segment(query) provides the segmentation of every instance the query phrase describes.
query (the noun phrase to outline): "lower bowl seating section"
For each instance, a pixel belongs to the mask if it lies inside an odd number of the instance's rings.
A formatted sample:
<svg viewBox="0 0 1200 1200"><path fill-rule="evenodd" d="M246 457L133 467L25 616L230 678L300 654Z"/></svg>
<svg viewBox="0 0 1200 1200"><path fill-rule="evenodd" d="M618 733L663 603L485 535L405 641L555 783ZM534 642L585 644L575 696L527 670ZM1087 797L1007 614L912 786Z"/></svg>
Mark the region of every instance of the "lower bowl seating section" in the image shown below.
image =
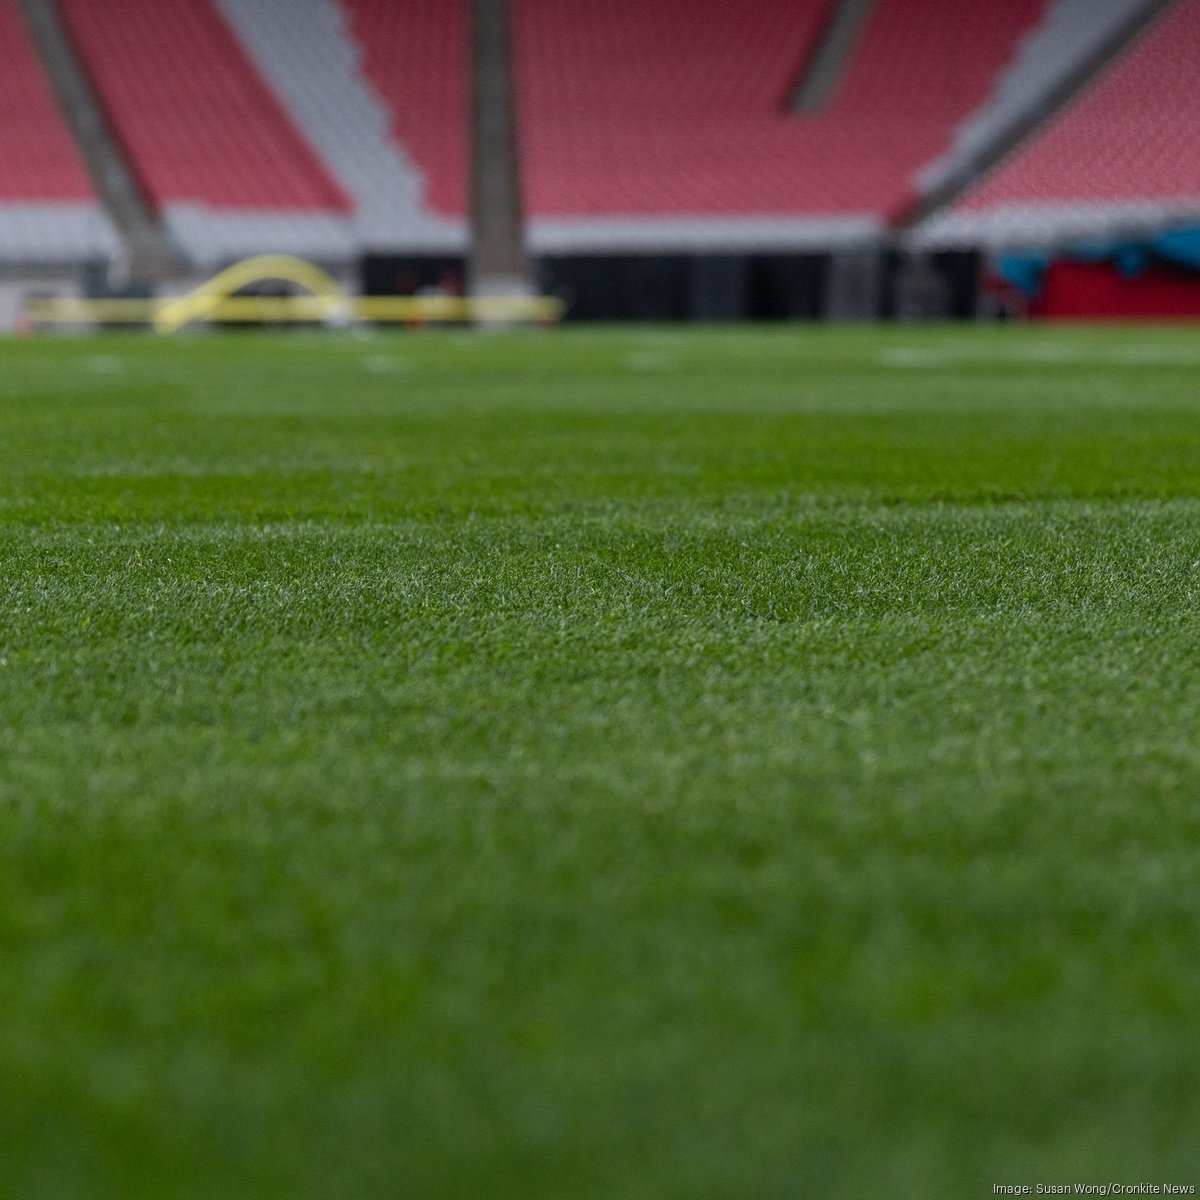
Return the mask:
<svg viewBox="0 0 1200 1200"><path fill-rule="evenodd" d="M1083 0L1021 0L967 5L958 0L875 0L841 63L823 108L797 113L790 103L843 0L511 0L521 163L531 248L538 253L796 250L875 242L890 223L907 216L922 187L994 137L1033 92L1053 93L1055 65L1076 70L1103 37L1079 32ZM468 200L470 24L465 0L57 0L62 21L138 184L191 262L203 270L246 254L279 251L347 264L365 251L452 252L464 249ZM917 229L917 240L1010 242L1101 229L1106 221L1200 214L1200 92L1192 84L1194 48L1200 44L1200 0L1180 0L1063 113L955 205ZM0 0L0 261L21 255L69 260L111 257L117 248L14 0ZM1093 0L1102 28L1119 28L1146 0Z"/></svg>
<svg viewBox="0 0 1200 1200"><path fill-rule="evenodd" d="M996 147L1010 144L1014 133L1056 106L1064 80L1082 76L1110 47L1144 23L1158 0L1050 0L1044 19L1024 37L1012 62L1000 73L987 103L959 126L947 153L924 168L917 177L921 192L929 195L979 173L978 163L993 161Z"/></svg>
<svg viewBox="0 0 1200 1200"><path fill-rule="evenodd" d="M58 0L60 11L104 109L150 202L160 211L188 254L201 266L254 251L285 250L330 258L346 258L355 251L345 220L352 204L268 87L211 0Z"/></svg>
<svg viewBox="0 0 1200 1200"><path fill-rule="evenodd" d="M832 12L831 0L664 0L650 5L638 0L514 0L516 68L526 195L535 249L599 248L818 242L840 229L871 234L910 201L915 172L946 149L956 125L986 100L995 76L1013 55L1017 41L1044 13L1044 0L1010 0L998 5L963 5L957 0L877 0L826 110L794 114L787 104ZM464 0L343 0L369 82L390 111L392 134L426 177L426 202L436 213L461 218L467 205L467 20Z"/></svg>
<svg viewBox="0 0 1200 1200"><path fill-rule="evenodd" d="M1155 229L1168 222L1200 219L1200 90L1196 85L1196 62L1200 39L1200 0L1182 0L1147 30L1067 108L1051 120L992 173L967 192L949 213L933 218L924 236L933 242L1014 246Z"/></svg>
<svg viewBox="0 0 1200 1200"><path fill-rule="evenodd" d="M81 158L63 118L15 0L0 0L0 150L0 261L7 264L50 265L111 258L117 251L116 237L101 210Z"/></svg>

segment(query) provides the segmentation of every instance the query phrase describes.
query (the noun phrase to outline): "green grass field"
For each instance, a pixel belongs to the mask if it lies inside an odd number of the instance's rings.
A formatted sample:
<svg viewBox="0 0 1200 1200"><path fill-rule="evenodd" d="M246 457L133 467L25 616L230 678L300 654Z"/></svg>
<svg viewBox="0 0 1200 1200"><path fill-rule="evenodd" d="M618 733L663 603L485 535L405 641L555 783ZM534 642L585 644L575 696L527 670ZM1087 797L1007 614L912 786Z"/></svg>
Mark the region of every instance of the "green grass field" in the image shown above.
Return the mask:
<svg viewBox="0 0 1200 1200"><path fill-rule="evenodd" d="M163 342L118 337L0 345L0 1194L19 1200L460 1197L518 1200L987 1197L996 1183L1200 1182L1200 330L771 329L347 337L250 335Z"/></svg>

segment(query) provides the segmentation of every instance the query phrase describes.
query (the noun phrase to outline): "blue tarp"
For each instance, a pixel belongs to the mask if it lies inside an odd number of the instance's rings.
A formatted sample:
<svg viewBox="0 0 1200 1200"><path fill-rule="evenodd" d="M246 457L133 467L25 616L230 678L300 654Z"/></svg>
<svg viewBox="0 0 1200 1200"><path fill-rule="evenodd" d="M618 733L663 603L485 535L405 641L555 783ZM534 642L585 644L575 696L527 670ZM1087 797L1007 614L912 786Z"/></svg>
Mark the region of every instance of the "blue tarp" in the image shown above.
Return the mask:
<svg viewBox="0 0 1200 1200"><path fill-rule="evenodd" d="M1167 232L1142 242L1099 242L1079 244L1054 253L1037 253L1005 255L995 259L994 267L1000 277L1030 298L1040 295L1045 271L1052 261L1096 262L1111 261L1124 276L1131 277L1141 274L1154 257L1200 270L1200 227Z"/></svg>

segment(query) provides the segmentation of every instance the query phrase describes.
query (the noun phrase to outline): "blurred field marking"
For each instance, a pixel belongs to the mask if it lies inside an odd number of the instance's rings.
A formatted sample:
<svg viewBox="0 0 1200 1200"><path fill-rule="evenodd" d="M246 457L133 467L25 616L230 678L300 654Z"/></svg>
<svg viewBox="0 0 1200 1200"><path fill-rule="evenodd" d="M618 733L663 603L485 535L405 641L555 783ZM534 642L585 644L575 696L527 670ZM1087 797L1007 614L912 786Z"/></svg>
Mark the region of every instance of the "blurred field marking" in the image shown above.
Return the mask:
<svg viewBox="0 0 1200 1200"><path fill-rule="evenodd" d="M1107 354L1110 360L1123 365L1178 366L1200 366L1200 350L1142 345L1108 347Z"/></svg>
<svg viewBox="0 0 1200 1200"><path fill-rule="evenodd" d="M677 361L672 356L651 352L638 352L629 354L626 359L626 366L630 371L639 372L659 372L673 370L677 365Z"/></svg>
<svg viewBox="0 0 1200 1200"><path fill-rule="evenodd" d="M931 369L949 368L964 365L985 365L992 363L1005 365L1046 364L1077 366L1200 366L1200 350L1139 345L1127 346L1084 347L1047 343L1026 343L1002 348L993 346L893 347L879 351L877 360L880 366L900 368Z"/></svg>
<svg viewBox="0 0 1200 1200"><path fill-rule="evenodd" d="M408 361L388 355L376 354L367 357L364 362L364 367L369 374L378 374L407 373L412 370L412 366Z"/></svg>
<svg viewBox="0 0 1200 1200"><path fill-rule="evenodd" d="M88 370L95 374L111 375L121 373L125 366L123 359L113 355L91 355L84 360L84 364Z"/></svg>

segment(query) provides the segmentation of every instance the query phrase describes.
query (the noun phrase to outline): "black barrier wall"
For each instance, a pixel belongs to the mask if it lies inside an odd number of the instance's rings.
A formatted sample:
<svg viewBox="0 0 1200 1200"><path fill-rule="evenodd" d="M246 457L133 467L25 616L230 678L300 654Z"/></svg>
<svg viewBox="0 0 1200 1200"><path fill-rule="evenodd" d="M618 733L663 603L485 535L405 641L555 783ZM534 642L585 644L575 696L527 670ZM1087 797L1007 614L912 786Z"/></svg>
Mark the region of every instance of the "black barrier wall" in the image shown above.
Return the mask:
<svg viewBox="0 0 1200 1200"><path fill-rule="evenodd" d="M819 320L837 316L861 319L968 319L976 317L980 257L975 253L933 254L916 264L892 252L881 252L873 258L872 289L858 297L854 311L847 311L837 263L831 254L709 255L590 255L542 257L535 263L535 278L540 292L560 296L567 304L567 321L678 321ZM452 256L380 255L367 256L362 263L362 288L368 296L461 291L465 274L464 259Z"/></svg>

